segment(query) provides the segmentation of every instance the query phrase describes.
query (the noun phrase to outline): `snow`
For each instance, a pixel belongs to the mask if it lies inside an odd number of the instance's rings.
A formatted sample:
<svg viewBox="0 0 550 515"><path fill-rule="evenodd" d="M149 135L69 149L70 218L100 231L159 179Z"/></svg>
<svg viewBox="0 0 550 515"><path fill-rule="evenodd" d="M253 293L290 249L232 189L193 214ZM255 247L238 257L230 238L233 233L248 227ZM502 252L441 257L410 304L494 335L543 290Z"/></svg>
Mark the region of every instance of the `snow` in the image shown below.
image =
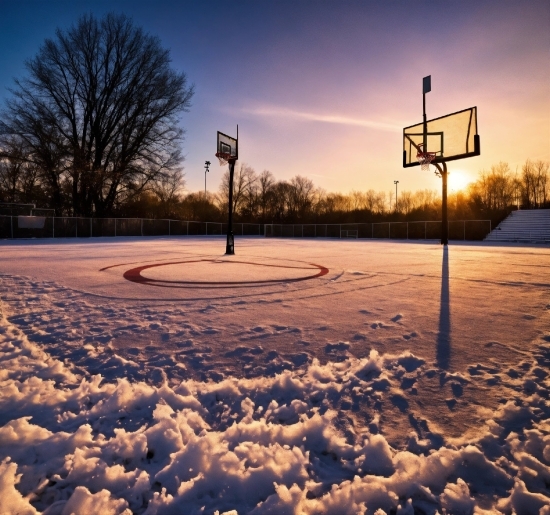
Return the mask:
<svg viewBox="0 0 550 515"><path fill-rule="evenodd" d="M446 251L437 244L315 240L236 239L236 256L224 256L225 242L215 237L0 242L0 513L88 514L376 514L550 514L550 360L549 247L475 244L450 245Z"/></svg>

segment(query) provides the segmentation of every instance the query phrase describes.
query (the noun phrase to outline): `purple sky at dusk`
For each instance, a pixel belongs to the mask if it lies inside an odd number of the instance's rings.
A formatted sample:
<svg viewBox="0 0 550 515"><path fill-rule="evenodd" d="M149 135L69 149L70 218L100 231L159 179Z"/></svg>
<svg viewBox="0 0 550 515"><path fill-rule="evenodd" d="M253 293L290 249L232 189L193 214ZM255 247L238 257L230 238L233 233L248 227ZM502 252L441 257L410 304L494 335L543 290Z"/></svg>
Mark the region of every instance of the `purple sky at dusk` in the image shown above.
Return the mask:
<svg viewBox="0 0 550 515"><path fill-rule="evenodd" d="M184 148L186 187L191 192L204 189L204 160L212 161L207 188L216 192L223 172L214 155L217 130L233 135L238 122L240 162L250 164L258 173L267 168L280 180L303 174L328 191L394 190L393 180L399 180L399 190L440 189L440 179L418 167L402 169L402 127L422 121L422 76L432 74L432 91L427 96L427 116L432 118L477 105L482 156L449 163L451 192L454 174L474 181L479 171L503 160L518 171L527 158L550 160L550 4L548 0L406 1L212 1L114 0L108 1L0 0L0 102L5 99L14 78L25 74L24 61L35 55L44 39L53 36L56 28L67 28L81 15L91 11L98 16L110 11L123 12L150 33L159 36L164 46L170 48L175 70L184 71L196 88L192 109L181 117L187 134Z"/></svg>

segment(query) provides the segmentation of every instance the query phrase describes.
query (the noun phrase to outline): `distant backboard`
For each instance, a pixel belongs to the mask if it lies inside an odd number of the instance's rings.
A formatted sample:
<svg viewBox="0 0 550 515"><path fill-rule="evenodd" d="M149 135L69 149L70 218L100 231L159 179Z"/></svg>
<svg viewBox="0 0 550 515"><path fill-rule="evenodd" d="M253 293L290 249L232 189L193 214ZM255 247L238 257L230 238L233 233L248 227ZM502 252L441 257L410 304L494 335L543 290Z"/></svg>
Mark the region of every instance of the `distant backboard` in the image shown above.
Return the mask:
<svg viewBox="0 0 550 515"><path fill-rule="evenodd" d="M426 149L422 146L424 139L424 123L419 123L403 129L403 167L419 166L417 154L420 150L424 152L435 152L436 156L432 163L445 162L480 155L479 137L477 131L477 107L473 107L427 121L426 126Z"/></svg>
<svg viewBox="0 0 550 515"><path fill-rule="evenodd" d="M216 155L221 154L228 157L230 159L238 160L238 140L232 137L218 131L217 134L217 150Z"/></svg>

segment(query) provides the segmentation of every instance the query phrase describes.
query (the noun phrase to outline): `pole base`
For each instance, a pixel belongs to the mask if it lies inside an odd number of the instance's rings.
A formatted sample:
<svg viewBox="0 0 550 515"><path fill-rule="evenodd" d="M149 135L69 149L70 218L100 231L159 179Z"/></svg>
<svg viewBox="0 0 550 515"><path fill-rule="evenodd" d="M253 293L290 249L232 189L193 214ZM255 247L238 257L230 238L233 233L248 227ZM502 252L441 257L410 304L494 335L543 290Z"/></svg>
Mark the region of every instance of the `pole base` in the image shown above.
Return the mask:
<svg viewBox="0 0 550 515"><path fill-rule="evenodd" d="M227 236L226 252L224 253L227 255L233 255L235 254L234 249L234 236L232 232L229 232Z"/></svg>

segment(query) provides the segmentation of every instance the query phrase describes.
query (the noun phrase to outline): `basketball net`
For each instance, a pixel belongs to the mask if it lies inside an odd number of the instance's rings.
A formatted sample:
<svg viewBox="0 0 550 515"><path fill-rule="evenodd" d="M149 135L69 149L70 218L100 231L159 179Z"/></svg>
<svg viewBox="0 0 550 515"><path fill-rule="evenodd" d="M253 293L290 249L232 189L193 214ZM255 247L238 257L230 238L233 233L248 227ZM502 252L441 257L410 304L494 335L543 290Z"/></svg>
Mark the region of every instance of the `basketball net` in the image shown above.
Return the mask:
<svg viewBox="0 0 550 515"><path fill-rule="evenodd" d="M421 166L421 171L429 171L429 167L433 160L435 159L437 152L426 152L422 151L422 143L418 145L419 149L416 157Z"/></svg>
<svg viewBox="0 0 550 515"><path fill-rule="evenodd" d="M219 161L221 167L222 166L226 165L230 161L232 156L228 153L219 152L215 154Z"/></svg>

